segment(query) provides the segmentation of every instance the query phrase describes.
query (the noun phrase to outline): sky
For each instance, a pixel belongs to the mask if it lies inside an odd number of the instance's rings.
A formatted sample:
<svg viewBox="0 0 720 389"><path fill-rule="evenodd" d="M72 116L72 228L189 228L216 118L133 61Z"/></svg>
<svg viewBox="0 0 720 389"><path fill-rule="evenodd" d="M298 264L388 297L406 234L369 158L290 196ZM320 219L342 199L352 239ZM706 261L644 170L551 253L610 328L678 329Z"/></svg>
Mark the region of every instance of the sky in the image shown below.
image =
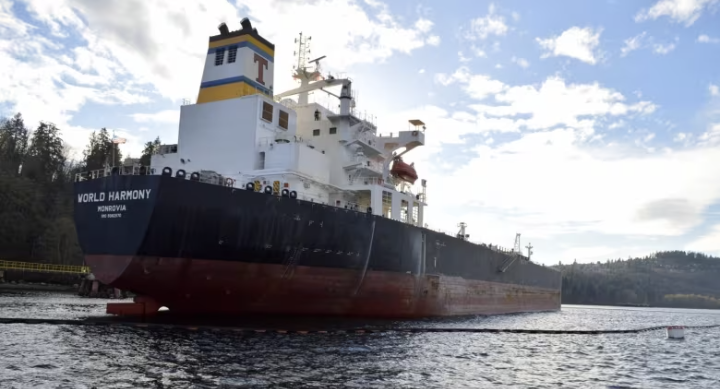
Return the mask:
<svg viewBox="0 0 720 389"><path fill-rule="evenodd" d="M432 228L454 234L460 221L467 223L470 240L512 247L516 233L521 233L522 246L532 243L534 260L547 264L600 261L646 255L663 250L692 250L720 256L720 0L544 1L514 0L488 1L270 0L0 0L0 117L21 112L32 127L41 120L56 123L74 156L79 157L91 131L104 127L129 140L123 152L138 157L143 143L159 136L164 143L176 142L180 107L184 99L196 99L209 37L216 34L220 21L237 30L243 17L249 17L259 33L276 45L275 92L295 87L291 74L295 38L301 32L312 37L312 56L326 55L322 71L349 75L358 94L358 108L377 118L380 134L407 130L410 118L427 123L426 145L407 154L427 183L426 223Z"/></svg>

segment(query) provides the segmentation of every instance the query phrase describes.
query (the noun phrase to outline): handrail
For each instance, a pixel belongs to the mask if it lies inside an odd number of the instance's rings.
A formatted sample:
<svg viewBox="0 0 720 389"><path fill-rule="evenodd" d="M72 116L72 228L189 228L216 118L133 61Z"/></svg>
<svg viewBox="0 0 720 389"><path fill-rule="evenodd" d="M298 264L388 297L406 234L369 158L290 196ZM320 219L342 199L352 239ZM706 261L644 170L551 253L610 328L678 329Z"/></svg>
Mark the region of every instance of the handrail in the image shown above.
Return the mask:
<svg viewBox="0 0 720 389"><path fill-rule="evenodd" d="M10 261L0 260L0 269L7 270L35 271L38 272L62 273L81 274L90 274L90 268L86 266L50 264L14 261Z"/></svg>

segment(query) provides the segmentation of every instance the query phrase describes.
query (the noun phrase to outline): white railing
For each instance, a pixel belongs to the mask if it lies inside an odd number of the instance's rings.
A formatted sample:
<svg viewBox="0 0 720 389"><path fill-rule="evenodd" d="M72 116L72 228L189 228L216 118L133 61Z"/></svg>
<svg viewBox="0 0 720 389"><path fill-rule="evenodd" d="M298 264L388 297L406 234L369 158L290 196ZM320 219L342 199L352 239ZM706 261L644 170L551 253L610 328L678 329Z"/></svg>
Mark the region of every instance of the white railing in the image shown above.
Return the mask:
<svg viewBox="0 0 720 389"><path fill-rule="evenodd" d="M352 109L351 112L352 115L365 122L370 125L373 129L377 129L377 123L376 125L377 120L376 116L375 116L371 114L366 111L360 111L356 109Z"/></svg>
<svg viewBox="0 0 720 389"><path fill-rule="evenodd" d="M113 167L107 167L105 168L97 169L85 172L78 173L74 176L76 182L89 180L101 178L112 175ZM155 174L155 169L138 165L123 166L117 166L119 175L128 175Z"/></svg>
<svg viewBox="0 0 720 389"><path fill-rule="evenodd" d="M380 150L380 145L377 136L371 133L362 132L355 130L350 135L350 140L358 140L363 142L375 148Z"/></svg>
<svg viewBox="0 0 720 389"><path fill-rule="evenodd" d="M394 188L394 182L392 178L384 179L377 177L364 177L356 177L351 180L348 184L350 186L356 187L372 185L380 185Z"/></svg>
<svg viewBox="0 0 720 389"><path fill-rule="evenodd" d="M345 166L355 165L359 165L363 167L374 171L378 173L383 173L383 164L375 161L373 161L363 157L355 157L346 162Z"/></svg>
<svg viewBox="0 0 720 389"><path fill-rule="evenodd" d="M268 137L260 138L257 143L257 147L266 149L275 144L288 143L296 143L305 145L311 148L315 148L315 147L311 139L305 139L301 137L293 136L294 137L282 138L272 137Z"/></svg>

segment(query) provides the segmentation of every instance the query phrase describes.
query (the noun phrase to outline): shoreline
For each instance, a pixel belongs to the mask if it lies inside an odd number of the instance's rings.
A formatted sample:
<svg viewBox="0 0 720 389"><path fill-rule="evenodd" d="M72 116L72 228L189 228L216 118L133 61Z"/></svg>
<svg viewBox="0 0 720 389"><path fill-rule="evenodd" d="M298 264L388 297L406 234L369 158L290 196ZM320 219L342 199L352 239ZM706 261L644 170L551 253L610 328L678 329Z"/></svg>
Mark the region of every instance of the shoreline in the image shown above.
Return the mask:
<svg viewBox="0 0 720 389"><path fill-rule="evenodd" d="M16 283L4 282L0 284L0 291L6 290L41 291L53 292L76 293L78 292L78 286L70 285L55 284L35 283Z"/></svg>

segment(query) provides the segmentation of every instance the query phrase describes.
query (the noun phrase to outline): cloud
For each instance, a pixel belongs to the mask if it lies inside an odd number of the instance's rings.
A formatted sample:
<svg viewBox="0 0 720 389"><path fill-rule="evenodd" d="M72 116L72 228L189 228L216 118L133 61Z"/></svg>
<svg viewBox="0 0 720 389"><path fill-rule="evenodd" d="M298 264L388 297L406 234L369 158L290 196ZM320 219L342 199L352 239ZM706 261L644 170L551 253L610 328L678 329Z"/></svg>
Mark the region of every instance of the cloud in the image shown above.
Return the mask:
<svg viewBox="0 0 720 389"><path fill-rule="evenodd" d="M711 96L720 96L720 87L716 86L718 85L710 84L708 87L709 92Z"/></svg>
<svg viewBox="0 0 720 389"><path fill-rule="evenodd" d="M437 200L427 212L435 227L450 232L459 220L453 220L453 215L460 215L473 226L494 226L490 229L479 227L484 242L510 241L516 230L533 239L551 239L560 235L590 233L606 236L681 236L702 223L704 211L720 200L720 182L714 179L720 172L720 125L711 128L694 143L680 150L667 147L660 152L647 145L657 141L654 132L638 131L637 144L605 140L608 133L603 123L653 114L658 106L649 101L631 101L621 93L596 83L582 84L569 83L559 76L551 76L538 85L509 85L485 75L476 75L462 67L453 73L440 75L435 81L446 86L460 85L470 98L480 98L482 102L446 109L430 105L399 114L397 118L420 117L428 124L428 149L411 153L422 176L428 179L428 197ZM468 87L473 77L481 77L484 85L497 85L478 96ZM494 133L514 134L509 138L504 134L503 142L494 142ZM462 181L462 191L456 185Z"/></svg>
<svg viewBox="0 0 720 389"><path fill-rule="evenodd" d="M720 43L720 38L713 38L708 36L708 35L703 34L698 36L697 41L701 43Z"/></svg>
<svg viewBox="0 0 720 389"><path fill-rule="evenodd" d="M464 90L472 97L480 100L490 95L501 92L506 86L501 82L493 79L489 76L480 74L476 75L471 74L469 68L462 66L452 74L449 75L442 73L435 75L435 81L445 86L455 83L459 83L464 85Z"/></svg>
<svg viewBox="0 0 720 389"><path fill-rule="evenodd" d="M652 48L654 53L662 55L668 54L676 48L676 43L654 43L655 39L652 37L647 35L647 32L643 32L635 36L624 41L624 45L621 49L621 57L627 56L630 52L645 48ZM676 37L675 42L679 41Z"/></svg>
<svg viewBox="0 0 720 389"><path fill-rule="evenodd" d="M466 32L465 37L469 40L484 40L491 36L504 36L509 30L504 17L496 14L496 9L494 4L490 4L487 15L471 20L469 31Z"/></svg>
<svg viewBox="0 0 720 389"><path fill-rule="evenodd" d="M13 70L0 72L0 104L4 103L10 111L23 113L28 125L33 127L41 120L55 123L60 128L67 143L71 148L82 149L91 130L70 124L73 115L88 103L107 105L131 105L150 101L147 91L138 83L133 81L127 71L114 60L112 53L91 45L85 47L74 45L65 40L54 40L45 36L42 28L21 20L14 14L9 2L0 0L0 68ZM21 46L16 42L24 42ZM61 32L52 30L57 34Z"/></svg>
<svg viewBox="0 0 720 389"><path fill-rule="evenodd" d="M525 85L511 86L482 74L472 74L468 68L463 66L451 74L436 74L435 81L444 86L459 84L468 96L478 101L489 100L482 103L475 103L468 106L476 115L475 131L517 132L523 129L536 130L547 129L559 126L567 126L575 128L592 129L596 120L633 115L649 115L657 109L656 105L649 101L640 101L633 103L625 103L626 98L621 93L601 86L597 83L589 84L568 84L560 76L551 76L538 85Z"/></svg>
<svg viewBox="0 0 720 389"><path fill-rule="evenodd" d="M564 125L576 128L588 128L594 126L594 120L609 117L617 117L629 115L646 115L655 112L656 105L648 101L641 101L631 104L625 103L626 98L618 92L602 87L597 83L591 84L567 84L564 79L557 76L550 76L540 85L503 86L501 93L496 93L494 104L473 104L469 106L478 113L490 117L500 117L513 118L516 126L534 130L545 129Z"/></svg>
<svg viewBox="0 0 720 389"><path fill-rule="evenodd" d="M639 49L643 46L645 37L647 36L647 32L643 32L635 36L624 41L625 45L621 50L621 56L625 56L631 52Z"/></svg>
<svg viewBox="0 0 720 389"><path fill-rule="evenodd" d="M165 110L158 112L149 114L145 113L137 113L131 115L134 121L141 123L156 123L179 124L180 112L179 110Z"/></svg>
<svg viewBox="0 0 720 389"><path fill-rule="evenodd" d="M655 53L664 55L669 53L675 49L676 45L674 43L671 43L667 44L656 44L652 47Z"/></svg>
<svg viewBox="0 0 720 389"><path fill-rule="evenodd" d="M512 58L512 62L523 68L527 68L531 65L530 64L526 59L513 56Z"/></svg>
<svg viewBox="0 0 720 389"><path fill-rule="evenodd" d="M451 220L451 215L462 214L464 219L481 226L493 225L493 229L483 228L484 241L509 240L515 231L522 231L525 236L548 238L564 234L595 233L619 236L680 236L700 224L706 208L720 200L720 183L713 179L720 171L720 156L717 149L702 148L651 155L635 150L588 142L586 132L571 128L562 128L554 130L522 134L519 139L494 146L485 144L462 150L467 157L460 163L446 166L441 162L447 155L443 148L433 156L415 164L428 180L428 196L432 199L454 199L450 202L436 201L428 212L439 229L449 230L460 220ZM434 118L424 118L429 128L456 128L466 124L455 119L455 125L449 127L452 114L448 112L437 127ZM442 136L431 132L427 138ZM462 181L462 191L456 185Z"/></svg>
<svg viewBox="0 0 720 389"><path fill-rule="evenodd" d="M702 14L705 9L709 8L718 2L718 0L658 0L651 8L641 10L635 17L635 22L642 22L648 20L654 20L664 16L669 18L676 23L683 23L687 27L693 24Z"/></svg>
<svg viewBox="0 0 720 389"><path fill-rule="evenodd" d="M585 28L576 27L572 27L565 31L558 36L546 39L536 38L536 40L545 51L541 58L564 56L574 58L589 64L597 64L599 54L597 51L599 44L599 39L602 31L601 29L595 30L589 27Z"/></svg>

